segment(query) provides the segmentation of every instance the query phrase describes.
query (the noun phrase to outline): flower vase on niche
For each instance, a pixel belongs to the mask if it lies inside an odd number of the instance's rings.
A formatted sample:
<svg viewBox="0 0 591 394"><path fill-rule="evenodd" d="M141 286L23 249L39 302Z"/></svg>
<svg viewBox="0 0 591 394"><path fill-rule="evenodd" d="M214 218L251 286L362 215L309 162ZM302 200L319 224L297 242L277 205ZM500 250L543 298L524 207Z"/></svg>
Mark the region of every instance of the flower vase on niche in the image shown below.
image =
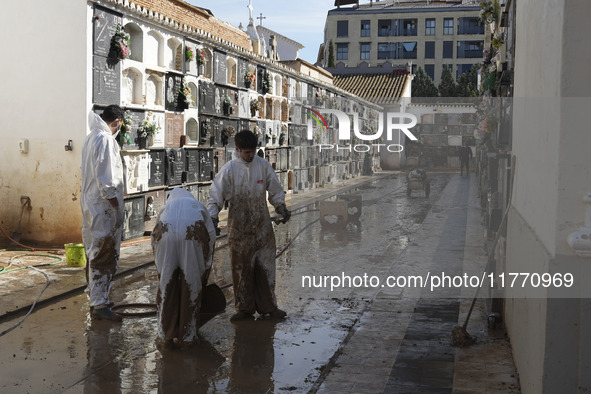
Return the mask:
<svg viewBox="0 0 591 394"><path fill-rule="evenodd" d="M147 149L147 137L144 137L138 136L136 141L138 145L138 149Z"/></svg>
<svg viewBox="0 0 591 394"><path fill-rule="evenodd" d="M256 117L257 111L261 111L262 110L262 106L261 105L257 99L251 99L250 102L250 109L251 117Z"/></svg>
<svg viewBox="0 0 591 394"><path fill-rule="evenodd" d="M256 81L256 77L254 73L250 71L246 71L243 77L244 84L247 89L250 89L251 85Z"/></svg>
<svg viewBox="0 0 591 394"><path fill-rule="evenodd" d="M136 142L138 146L138 149L147 149L147 145L149 137L153 141L154 136L160 127L156 122L151 111L148 111L146 119L142 123L138 129L137 133Z"/></svg>
<svg viewBox="0 0 591 394"><path fill-rule="evenodd" d="M226 97L223 102L222 106L223 108L223 112L225 116L230 116L233 112L232 104L233 104L230 98L228 97Z"/></svg>
<svg viewBox="0 0 591 394"><path fill-rule="evenodd" d="M196 54L197 72L198 76L203 75L204 71L203 68L206 63L207 60L205 55L205 51L202 49L197 49Z"/></svg>

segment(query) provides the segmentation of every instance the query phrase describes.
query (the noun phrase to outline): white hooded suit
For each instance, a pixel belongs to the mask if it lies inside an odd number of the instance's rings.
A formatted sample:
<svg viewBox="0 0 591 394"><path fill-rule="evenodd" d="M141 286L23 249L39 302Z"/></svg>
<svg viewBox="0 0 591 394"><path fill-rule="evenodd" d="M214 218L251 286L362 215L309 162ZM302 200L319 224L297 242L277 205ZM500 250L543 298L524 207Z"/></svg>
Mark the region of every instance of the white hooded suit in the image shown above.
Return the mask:
<svg viewBox="0 0 591 394"><path fill-rule="evenodd" d="M234 151L232 160L225 165L216 176L212 184L207 208L212 217L217 217L225 202L229 201L228 229L235 301L237 311L252 314L256 311L261 314L270 313L277 309L275 294L275 261L276 249L275 238L266 200L267 191L269 202L276 208L285 203L285 193L276 175L268 161L256 155L252 162L248 163L239 156L238 152Z"/></svg>
<svg viewBox="0 0 591 394"><path fill-rule="evenodd" d="M187 344L196 341L199 324L199 312L201 304L202 289L207 279L205 273L211 266L216 237L214 225L204 205L195 199L190 192L181 188L174 188L170 194L165 206L159 214L156 225L152 233L152 245L159 278L159 286L157 298L159 327L159 338L166 340L177 339Z"/></svg>
<svg viewBox="0 0 591 394"><path fill-rule="evenodd" d="M88 118L90 133L85 139L82 151L81 207L82 211L82 235L88 262L86 266L90 307L103 306L107 304L112 284L112 280L118 265L121 239L121 228L115 230L117 215L108 200L114 198L118 200L119 212L122 216L124 207L123 196L123 171L119 147L108 126L96 113L90 112Z"/></svg>

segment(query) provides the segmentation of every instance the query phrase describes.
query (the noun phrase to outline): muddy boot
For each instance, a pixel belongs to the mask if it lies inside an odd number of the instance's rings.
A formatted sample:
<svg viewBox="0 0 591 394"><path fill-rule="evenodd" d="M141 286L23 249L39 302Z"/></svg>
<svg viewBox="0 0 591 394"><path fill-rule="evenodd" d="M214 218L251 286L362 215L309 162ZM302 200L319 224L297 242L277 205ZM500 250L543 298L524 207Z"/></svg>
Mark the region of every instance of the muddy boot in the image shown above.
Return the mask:
<svg viewBox="0 0 591 394"><path fill-rule="evenodd" d="M163 351L161 350L172 351L174 348L174 344L173 339L166 340L158 337L155 342L156 342L156 346L158 350Z"/></svg>
<svg viewBox="0 0 591 394"><path fill-rule="evenodd" d="M230 319L231 322L242 320L251 320L254 318L252 314L245 312L240 311L240 312L235 313Z"/></svg>
<svg viewBox="0 0 591 394"><path fill-rule="evenodd" d="M121 322L122 321L122 317L116 313L112 311L109 307L105 306L106 307L97 308L93 308L91 314L93 319L104 320L108 320L117 322Z"/></svg>
<svg viewBox="0 0 591 394"><path fill-rule="evenodd" d="M278 308L279 309L277 309L269 314L269 317L273 319L281 319L286 318L287 314L288 313L284 311Z"/></svg>

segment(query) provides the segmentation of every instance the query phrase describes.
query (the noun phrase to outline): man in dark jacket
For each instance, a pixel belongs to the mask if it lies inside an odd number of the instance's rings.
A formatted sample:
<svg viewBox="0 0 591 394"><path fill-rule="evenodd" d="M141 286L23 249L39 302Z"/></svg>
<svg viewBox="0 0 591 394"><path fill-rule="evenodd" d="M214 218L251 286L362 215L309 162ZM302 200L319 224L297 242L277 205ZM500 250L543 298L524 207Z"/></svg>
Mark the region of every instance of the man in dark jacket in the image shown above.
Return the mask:
<svg viewBox="0 0 591 394"><path fill-rule="evenodd" d="M466 145L467 146L462 146L460 149L459 155L461 168L461 175L463 175L464 169L465 167L466 169L466 175L469 176L469 166L470 160L472 157L472 151L470 147Z"/></svg>

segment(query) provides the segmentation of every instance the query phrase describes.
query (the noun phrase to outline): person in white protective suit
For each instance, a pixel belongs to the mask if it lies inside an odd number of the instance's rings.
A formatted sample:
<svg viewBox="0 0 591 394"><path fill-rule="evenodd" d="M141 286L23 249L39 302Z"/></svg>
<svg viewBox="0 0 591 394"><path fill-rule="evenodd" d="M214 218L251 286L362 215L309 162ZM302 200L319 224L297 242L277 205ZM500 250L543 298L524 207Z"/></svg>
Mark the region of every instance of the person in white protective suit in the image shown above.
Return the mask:
<svg viewBox="0 0 591 394"><path fill-rule="evenodd" d="M119 146L115 138L120 129L125 112L117 105L107 106L100 116L93 112L89 113L89 126L90 132L85 139L82 151L81 207L82 211L82 234L87 260L86 272L91 313L93 318L121 321L121 317L110 309L109 295L112 287L112 280L118 266L123 218L123 171Z"/></svg>
<svg viewBox="0 0 591 394"><path fill-rule="evenodd" d="M202 298L203 289L206 284L209 270L211 266L216 237L215 228L210 216L203 204L195 199L191 193L181 188L174 188L170 194L165 206L159 214L151 238L155 261L159 277L159 286L157 296L158 326L158 345L171 350L175 337L183 348L198 342L199 315Z"/></svg>
<svg viewBox="0 0 591 394"><path fill-rule="evenodd" d="M228 231L235 303L237 313L231 317L231 321L252 318L255 312L275 318L283 318L288 314L284 311L278 308L275 295L275 263L276 249L275 238L266 200L266 196L268 191L268 201L283 218L286 223L291 215L285 204L285 194L274 171L268 161L256 155L257 138L251 131L245 130L235 135L236 149L230 162L226 163L216 176L210 189L207 207L218 233L219 213L225 202L229 202Z"/></svg>

